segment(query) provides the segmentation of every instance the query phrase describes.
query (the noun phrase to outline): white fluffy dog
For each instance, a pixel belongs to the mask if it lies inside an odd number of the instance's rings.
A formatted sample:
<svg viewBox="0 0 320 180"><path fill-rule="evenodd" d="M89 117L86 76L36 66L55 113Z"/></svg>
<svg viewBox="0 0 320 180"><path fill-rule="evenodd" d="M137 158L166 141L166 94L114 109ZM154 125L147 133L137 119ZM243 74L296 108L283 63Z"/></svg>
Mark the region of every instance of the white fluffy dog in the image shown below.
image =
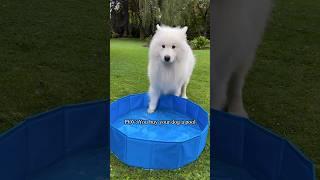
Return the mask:
<svg viewBox="0 0 320 180"><path fill-rule="evenodd" d="M272 0L214 0L212 6L212 19L215 19L211 23L211 32L212 38L211 43L213 58L211 65L211 81L213 84L211 91L211 107L218 110L223 110L244 117L249 117L243 105L242 91L245 81L246 75L254 61L257 48L262 37L267 20L271 11L272 4Z"/></svg>
<svg viewBox="0 0 320 180"><path fill-rule="evenodd" d="M150 100L148 109L148 113L153 113L157 106L160 95L165 94L171 94L185 98L187 98L186 91L188 83L192 74L193 69L195 64L195 58L190 47L187 42L186 31L187 33L187 27L182 28L178 27L161 26L157 25L157 30L150 43L149 50L149 54L148 75L150 83L149 90L149 98Z"/></svg>

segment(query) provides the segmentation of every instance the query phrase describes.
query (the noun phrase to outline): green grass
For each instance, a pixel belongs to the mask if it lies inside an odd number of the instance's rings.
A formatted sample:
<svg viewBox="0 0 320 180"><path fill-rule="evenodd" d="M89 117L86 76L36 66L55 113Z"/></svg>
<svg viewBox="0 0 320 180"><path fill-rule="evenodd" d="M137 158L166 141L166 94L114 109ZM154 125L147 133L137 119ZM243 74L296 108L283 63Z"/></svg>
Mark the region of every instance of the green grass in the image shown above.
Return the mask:
<svg viewBox="0 0 320 180"><path fill-rule="evenodd" d="M148 89L147 64L148 48L143 46L144 42L132 39L111 39L110 43L111 77L111 100L115 100L123 96L133 93L146 92ZM111 178L116 179L195 179L209 179L210 173L210 137L209 137L205 148L199 159L192 163L178 170L167 171L158 171L144 170L140 168L129 167L121 162L113 155L111 155L111 160L110 164L111 170ZM209 98L210 84L209 79L210 69L209 67L210 63L209 50L196 50L194 52L197 59L197 63L188 88L188 97L209 111Z"/></svg>
<svg viewBox="0 0 320 180"><path fill-rule="evenodd" d="M2 132L18 123L28 116L45 111L54 107L71 103L76 103L99 99L105 99L107 96L107 72L108 74L106 57L107 53L105 20L107 16L105 4L105 1L89 1L59 0L55 1L45 0L33 0L26 2L15 0L1 0L0 7L0 126L0 132Z"/></svg>
<svg viewBox="0 0 320 180"><path fill-rule="evenodd" d="M311 159L315 162L318 177L320 180L320 80L320 15L319 11L320 7L320 3L312 0L298 1L300 0L277 0L275 6L274 11L265 35L263 42L258 50L256 61L248 77L244 92L245 96L245 103L250 116L259 123L285 137L296 145Z"/></svg>

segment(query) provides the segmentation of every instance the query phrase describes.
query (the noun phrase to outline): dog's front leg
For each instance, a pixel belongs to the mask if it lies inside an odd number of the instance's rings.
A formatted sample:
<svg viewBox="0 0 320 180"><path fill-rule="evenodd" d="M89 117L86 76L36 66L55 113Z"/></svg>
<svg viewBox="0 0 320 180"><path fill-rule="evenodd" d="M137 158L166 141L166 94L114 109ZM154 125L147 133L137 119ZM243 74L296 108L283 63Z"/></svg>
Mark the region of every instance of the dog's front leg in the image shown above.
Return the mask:
<svg viewBox="0 0 320 180"><path fill-rule="evenodd" d="M181 87L180 87L176 89L174 93L175 96L181 96Z"/></svg>
<svg viewBox="0 0 320 180"><path fill-rule="evenodd" d="M181 91L181 97L187 99L188 99L188 98L186 94L188 83L188 81L184 83L181 89L182 93Z"/></svg>
<svg viewBox="0 0 320 180"><path fill-rule="evenodd" d="M160 96L160 92L159 91L155 89L150 86L149 91L149 97L150 101L149 102L148 113L153 113L155 110L157 106L158 101Z"/></svg>
<svg viewBox="0 0 320 180"><path fill-rule="evenodd" d="M240 70L234 74L229 83L228 96L228 112L241 116L246 117L248 117L248 115L244 107L243 102L242 91L245 81L246 74L248 70L249 69L244 69L246 70Z"/></svg>

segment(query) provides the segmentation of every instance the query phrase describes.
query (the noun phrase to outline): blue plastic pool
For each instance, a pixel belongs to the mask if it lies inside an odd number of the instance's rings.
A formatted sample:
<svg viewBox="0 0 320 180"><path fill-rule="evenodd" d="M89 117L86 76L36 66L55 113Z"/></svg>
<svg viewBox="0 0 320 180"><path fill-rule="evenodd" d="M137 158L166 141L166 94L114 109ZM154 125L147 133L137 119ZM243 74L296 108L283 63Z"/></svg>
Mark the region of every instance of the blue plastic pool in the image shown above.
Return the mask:
<svg viewBox="0 0 320 180"><path fill-rule="evenodd" d="M28 118L12 129L0 135L0 180L67 180L71 179L84 180L92 179L99 180L107 179L108 166L106 162L109 156L107 148L108 141L107 136L109 102L104 101L65 106ZM314 164L307 158L291 143L249 120L221 112L212 110L212 135L212 153L214 157L212 172L213 179L222 180L268 180L273 179L278 180L316 180ZM205 124L207 115L202 109L195 104L186 100L181 104L175 107L180 109L170 114L168 119L177 119L184 120L198 116L198 124L194 126L178 127L184 130L191 130L190 134L177 139L161 130L161 134L167 138L161 137L152 142L152 135L140 133L133 138L126 139L125 145L116 143L118 140L114 138L127 138L123 132L128 132L126 128L116 131L111 127L111 149L120 148L120 155L126 153L125 163L137 162L127 157L135 157L142 158L147 154L151 161L143 161L145 167L157 168L162 167L175 168L193 161L199 156L205 144L207 124ZM169 104L170 110L174 106L175 98L162 101L158 111L160 119L166 119L162 115L162 106L165 110L165 104ZM130 98L130 105L143 103L144 107L148 103L145 95L142 101L141 97ZM159 142L168 138L172 138L172 142ZM161 156L149 157L154 151ZM130 151L132 146L137 147L134 151ZM138 107L138 113L145 114ZM152 146L155 141L160 146ZM171 161L173 165L170 166L166 163ZM172 132L174 128L167 125ZM140 135L144 140L138 139ZM122 105L115 109L121 109ZM150 127L149 131L156 127ZM155 165L149 162L157 162ZM145 144L150 142L149 147ZM176 103L181 101L177 99ZM192 110L187 112L188 108ZM155 114L151 116L159 116Z"/></svg>
<svg viewBox="0 0 320 180"><path fill-rule="evenodd" d="M211 114L213 115L212 134L212 141L214 154L213 169L212 171L214 179L221 180L304 180L315 180L315 169L313 163L307 158L293 145L286 140L264 128L258 125L252 121L247 119L235 116L222 112L211 110Z"/></svg>
<svg viewBox="0 0 320 180"><path fill-rule="evenodd" d="M108 103L105 101L88 103L61 107L26 119L22 123L5 133L0 135L0 180L68 180L72 179L83 180L93 179L98 180L103 180L107 178L107 166L106 161L108 157L106 145L108 143L107 134L107 125Z"/></svg>
<svg viewBox="0 0 320 180"><path fill-rule="evenodd" d="M127 96L112 103L110 107L110 143L111 151L123 162L131 166L141 167L147 169L177 169L197 159L205 146L208 129L208 113L199 106L189 100L170 95L165 96L161 96L156 111L151 114L147 114L147 109L149 100L148 95L144 94L136 94Z"/></svg>

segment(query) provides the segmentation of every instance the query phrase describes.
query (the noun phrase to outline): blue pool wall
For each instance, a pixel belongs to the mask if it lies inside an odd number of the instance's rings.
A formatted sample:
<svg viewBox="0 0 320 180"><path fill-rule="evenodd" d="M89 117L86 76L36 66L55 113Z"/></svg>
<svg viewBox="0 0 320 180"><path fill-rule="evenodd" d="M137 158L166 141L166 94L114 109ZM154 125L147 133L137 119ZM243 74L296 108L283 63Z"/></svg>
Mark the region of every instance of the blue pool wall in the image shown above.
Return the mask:
<svg viewBox="0 0 320 180"><path fill-rule="evenodd" d="M239 117L226 113L211 109L212 136L213 150L213 159L235 166L242 167L248 171L254 178L261 180L270 180L274 179L289 180L315 180L315 167L312 161L307 158L298 148L287 140L266 129L259 125L248 119ZM213 167L213 174L215 167Z"/></svg>
<svg viewBox="0 0 320 180"><path fill-rule="evenodd" d="M109 107L107 101L98 101L96 102L64 106L38 115L27 118L21 123L7 132L0 135L0 169L1 179L10 180L28 180L31 175L36 173L69 155L85 149L100 147L105 147L109 141L107 129L108 126L107 121L100 121L107 118ZM315 180L315 165L303 153L290 142L249 120L211 109L212 116L211 137L213 150L212 155L214 159L245 168L251 174L260 179L282 179L280 180L292 179Z"/></svg>
<svg viewBox="0 0 320 180"><path fill-rule="evenodd" d="M109 141L107 134L107 116L109 108L107 101L98 101L88 103L64 106L38 115L27 118L21 123L7 132L0 135L0 179L7 180L28 180L34 174L69 155L77 152L92 148L105 147Z"/></svg>
<svg viewBox="0 0 320 180"><path fill-rule="evenodd" d="M181 113L186 114L194 119L196 119L202 132L197 136L195 137L183 142L162 142L131 138L111 125L110 128L110 148L113 153L119 160L128 165L148 169L167 169L178 169L196 160L200 155L205 147L209 125L208 113L203 108L191 101L178 97L170 95L161 96L157 108L163 108L174 109ZM143 93L139 94L133 94L121 98L112 103L110 107L110 117L111 124L120 116L125 114L136 108L144 107L147 110L149 98L147 93Z"/></svg>

